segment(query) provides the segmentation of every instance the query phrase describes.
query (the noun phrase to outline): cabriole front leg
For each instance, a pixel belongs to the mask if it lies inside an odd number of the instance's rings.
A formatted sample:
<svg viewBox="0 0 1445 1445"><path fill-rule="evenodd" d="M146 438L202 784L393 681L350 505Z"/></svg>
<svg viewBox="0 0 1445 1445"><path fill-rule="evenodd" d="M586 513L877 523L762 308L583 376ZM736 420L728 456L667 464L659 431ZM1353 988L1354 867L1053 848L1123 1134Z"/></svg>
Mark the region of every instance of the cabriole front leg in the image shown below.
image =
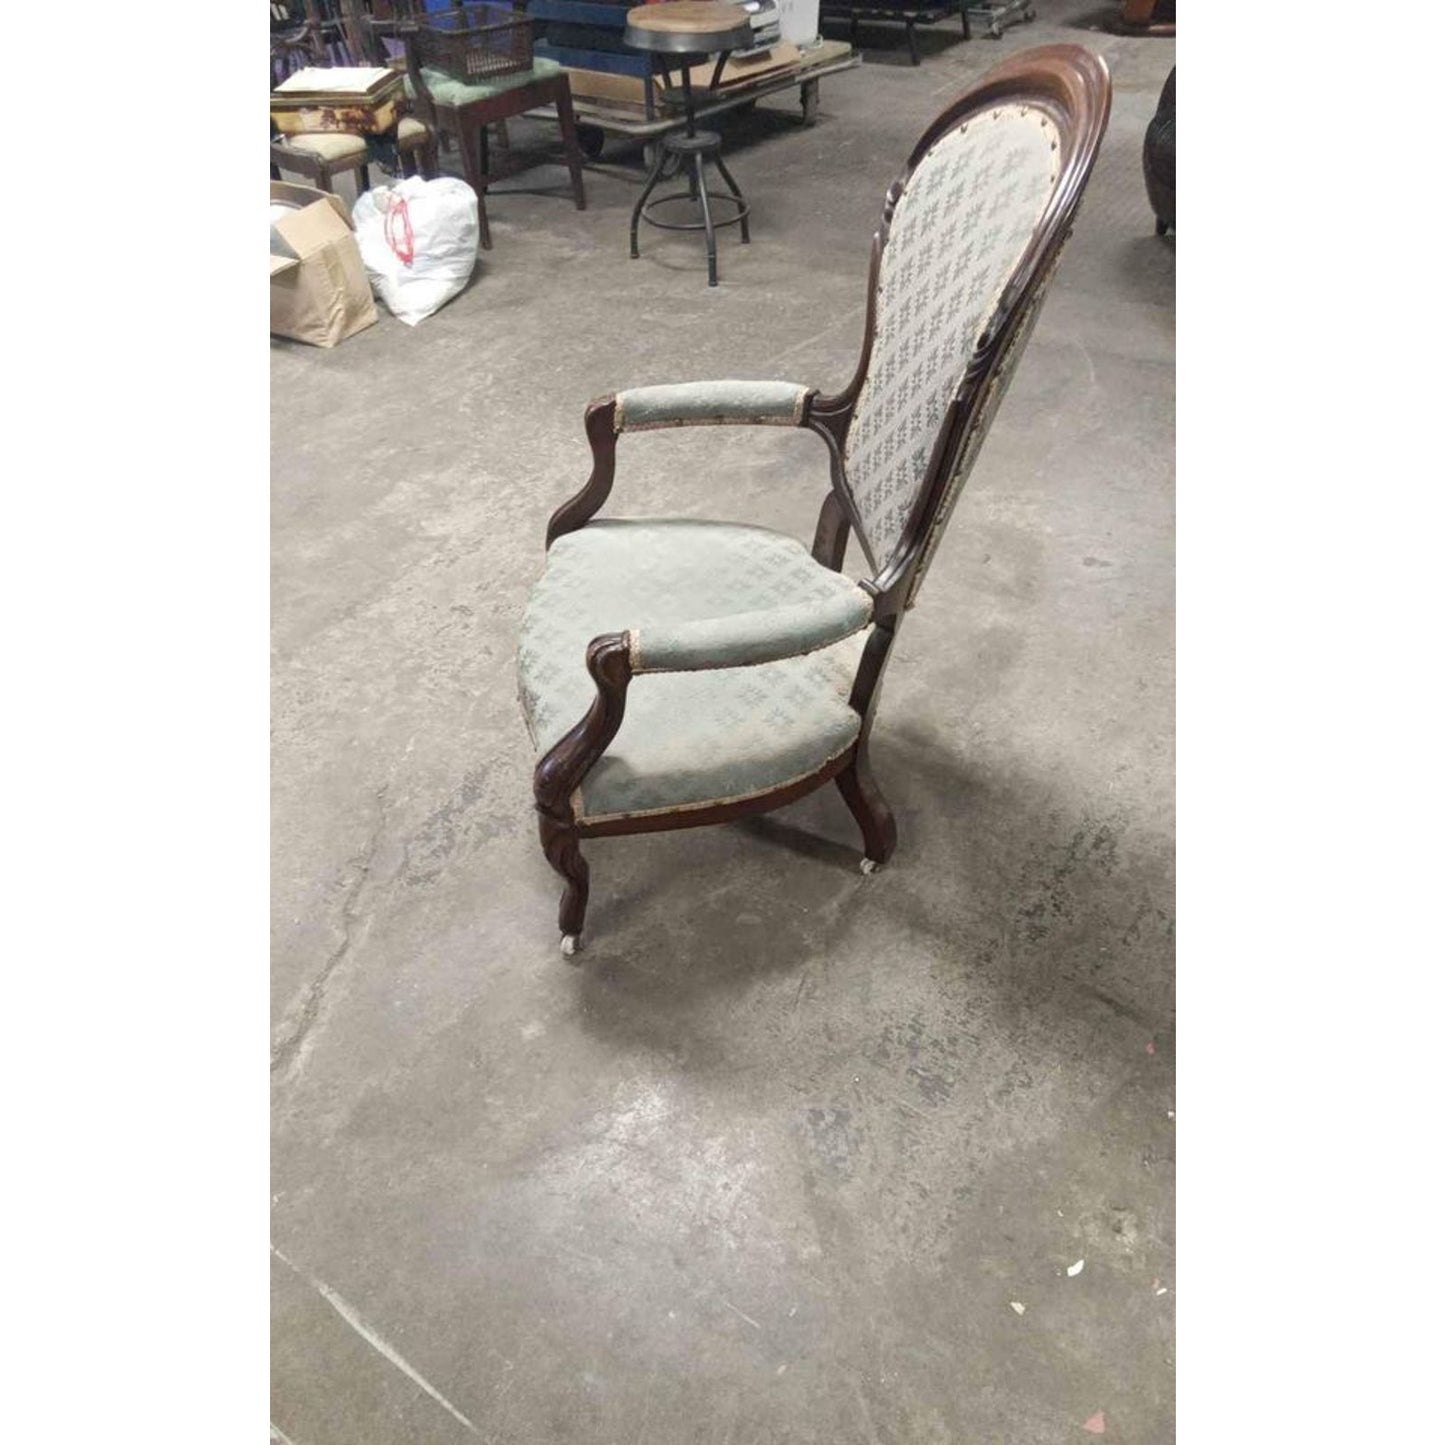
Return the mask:
<svg viewBox="0 0 1445 1445"><path fill-rule="evenodd" d="M626 690L631 679L629 633L614 633L597 636L588 646L585 663L598 691L585 717L558 741L537 764L533 782L541 843L549 865L567 882L558 914L564 956L572 957L580 947L589 891L589 869L581 852L573 805L574 795L615 736L624 716Z"/></svg>
<svg viewBox="0 0 1445 1445"><path fill-rule="evenodd" d="M542 813L539 817L539 832L545 856L552 867L567 883L559 906L558 923L562 938L562 953L571 958L580 946L589 892L589 868L581 852L576 828Z"/></svg>

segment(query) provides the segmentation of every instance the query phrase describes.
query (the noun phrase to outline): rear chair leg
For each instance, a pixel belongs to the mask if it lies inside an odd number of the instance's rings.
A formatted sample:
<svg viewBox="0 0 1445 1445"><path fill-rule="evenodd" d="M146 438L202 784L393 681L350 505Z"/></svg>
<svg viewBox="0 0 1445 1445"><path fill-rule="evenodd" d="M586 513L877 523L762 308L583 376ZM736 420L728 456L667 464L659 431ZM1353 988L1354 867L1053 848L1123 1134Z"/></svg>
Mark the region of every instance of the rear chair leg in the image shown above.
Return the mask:
<svg viewBox="0 0 1445 1445"><path fill-rule="evenodd" d="M860 745L850 765L834 779L844 800L863 834L865 857L860 869L867 875L887 862L896 847L897 835L895 819L869 768L865 745Z"/></svg>

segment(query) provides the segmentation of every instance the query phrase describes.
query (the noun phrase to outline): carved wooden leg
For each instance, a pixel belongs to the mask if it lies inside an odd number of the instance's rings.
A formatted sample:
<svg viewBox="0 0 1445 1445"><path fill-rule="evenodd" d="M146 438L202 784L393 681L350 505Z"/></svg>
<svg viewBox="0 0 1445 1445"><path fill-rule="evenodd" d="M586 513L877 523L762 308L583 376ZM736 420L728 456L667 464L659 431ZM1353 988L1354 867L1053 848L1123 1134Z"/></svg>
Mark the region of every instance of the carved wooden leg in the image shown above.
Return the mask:
<svg viewBox="0 0 1445 1445"><path fill-rule="evenodd" d="M895 819L869 768L865 745L860 745L849 767L837 775L835 781L849 809L863 833L865 858L862 868L863 873L870 873L888 861L896 846L897 834Z"/></svg>
<svg viewBox="0 0 1445 1445"><path fill-rule="evenodd" d="M574 828L558 822L544 814L539 818L539 831L545 855L552 868L568 882L560 904L558 917L564 955L571 957L580 946L589 890L589 869L580 849L578 837Z"/></svg>

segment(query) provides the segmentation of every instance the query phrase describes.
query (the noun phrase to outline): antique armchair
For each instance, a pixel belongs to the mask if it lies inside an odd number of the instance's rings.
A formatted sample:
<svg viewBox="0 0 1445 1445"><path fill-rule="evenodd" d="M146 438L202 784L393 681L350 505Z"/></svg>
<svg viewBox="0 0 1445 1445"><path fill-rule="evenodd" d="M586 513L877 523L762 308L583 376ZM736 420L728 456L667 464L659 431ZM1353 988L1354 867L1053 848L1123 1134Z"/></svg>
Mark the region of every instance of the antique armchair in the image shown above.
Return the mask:
<svg viewBox="0 0 1445 1445"><path fill-rule="evenodd" d="M520 699L537 752L534 792L544 855L566 882L559 917L565 955L579 947L588 894L585 839L713 823L780 807L833 780L863 833L865 873L887 861L897 840L894 819L868 767L868 741L878 689L898 629L920 586L1031 327L1079 205L1107 121L1112 87L1103 61L1080 46L1060 45L1027 51L998 66L934 120L888 193L873 244L862 355L851 383L835 396L786 381L730 381L642 387L595 400L585 414L594 466L586 485L550 518L545 568L527 605L519 651ZM593 519L612 491L618 437L661 427L768 424L806 428L824 441L832 468L811 551L792 538L759 527L693 520ZM856 581L841 572L849 536L857 537L866 574Z"/></svg>

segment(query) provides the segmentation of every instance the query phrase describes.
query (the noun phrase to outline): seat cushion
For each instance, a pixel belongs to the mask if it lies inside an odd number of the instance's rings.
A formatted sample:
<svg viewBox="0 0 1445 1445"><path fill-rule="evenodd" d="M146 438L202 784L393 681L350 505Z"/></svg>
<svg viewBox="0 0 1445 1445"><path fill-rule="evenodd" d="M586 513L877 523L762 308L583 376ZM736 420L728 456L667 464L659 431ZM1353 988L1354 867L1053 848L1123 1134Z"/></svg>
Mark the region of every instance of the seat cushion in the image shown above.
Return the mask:
<svg viewBox="0 0 1445 1445"><path fill-rule="evenodd" d="M431 131L425 123L413 117L403 117L398 124L398 144L407 148L424 145L429 137Z"/></svg>
<svg viewBox="0 0 1445 1445"><path fill-rule="evenodd" d="M818 564L797 539L757 527L717 522L601 519L555 541L526 608L518 659L521 702L539 757L583 718L597 692L584 662L587 643L601 634L829 600L855 589L853 581ZM804 656L754 666L637 676L628 687L623 724L604 756L584 781L573 810L588 821L743 799L803 778L853 745L862 720L847 702L867 631Z"/></svg>
<svg viewBox="0 0 1445 1445"><path fill-rule="evenodd" d="M289 148L306 152L322 160L333 163L351 159L366 160L367 146L364 137L347 133L329 132L291 135L286 137L285 143Z"/></svg>
<svg viewBox="0 0 1445 1445"><path fill-rule="evenodd" d="M543 57L536 57L530 70L494 76L471 82L463 82L441 71L424 67L421 74L434 103L450 106L462 106L470 102L488 99L540 80L553 78L561 72L560 63ZM409 75L404 85L409 98L415 99L414 88Z"/></svg>

